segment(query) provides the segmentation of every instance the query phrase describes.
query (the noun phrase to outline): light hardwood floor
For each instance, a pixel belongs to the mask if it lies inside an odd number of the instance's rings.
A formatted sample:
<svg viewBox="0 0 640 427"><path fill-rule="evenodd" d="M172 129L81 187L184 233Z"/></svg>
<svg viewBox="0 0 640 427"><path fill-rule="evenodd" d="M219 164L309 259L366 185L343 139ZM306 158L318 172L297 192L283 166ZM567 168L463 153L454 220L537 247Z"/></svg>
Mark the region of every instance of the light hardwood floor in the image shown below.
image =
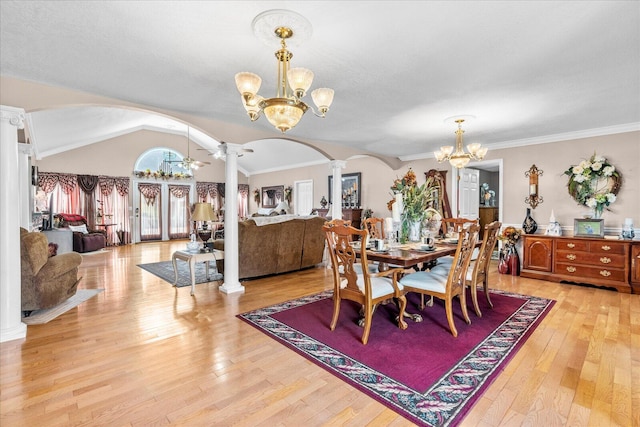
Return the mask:
<svg viewBox="0 0 640 427"><path fill-rule="evenodd" d="M213 425L270 426L369 425L384 426L411 425L405 419L235 317L239 313L333 287L328 270L321 268L245 282L245 294L220 294L215 283L197 285L195 297L190 296L188 287L176 289L135 265L169 259L173 250L182 249L186 242L133 244L82 257L80 288L105 288L104 292L46 325L28 326L27 339L3 343L0 350L0 426L106 425L111 426ZM640 426L640 297L607 290L533 280L497 274L494 265L490 287L555 299L556 305L463 421L463 426Z"/></svg>

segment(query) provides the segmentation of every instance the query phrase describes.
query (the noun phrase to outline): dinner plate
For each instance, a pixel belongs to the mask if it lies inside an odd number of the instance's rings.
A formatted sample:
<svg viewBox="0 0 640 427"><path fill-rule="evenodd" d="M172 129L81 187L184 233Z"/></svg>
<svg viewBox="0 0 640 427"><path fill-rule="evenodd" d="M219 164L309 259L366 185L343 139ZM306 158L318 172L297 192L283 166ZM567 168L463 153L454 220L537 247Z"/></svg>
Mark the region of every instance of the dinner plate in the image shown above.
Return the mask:
<svg viewBox="0 0 640 427"><path fill-rule="evenodd" d="M429 248L424 248L422 247L415 250L417 250L423 252L432 252L436 250L436 246Z"/></svg>
<svg viewBox="0 0 640 427"><path fill-rule="evenodd" d="M381 254L388 253L389 251L389 249L387 249L379 250L375 249L370 250L375 253Z"/></svg>

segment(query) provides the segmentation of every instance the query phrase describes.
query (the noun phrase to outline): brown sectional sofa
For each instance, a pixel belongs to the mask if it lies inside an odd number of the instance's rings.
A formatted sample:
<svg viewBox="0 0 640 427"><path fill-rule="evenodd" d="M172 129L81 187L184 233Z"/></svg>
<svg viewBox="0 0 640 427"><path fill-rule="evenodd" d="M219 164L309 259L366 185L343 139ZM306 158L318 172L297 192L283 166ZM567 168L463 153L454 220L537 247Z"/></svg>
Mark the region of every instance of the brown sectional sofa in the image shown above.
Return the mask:
<svg viewBox="0 0 640 427"><path fill-rule="evenodd" d="M287 221L258 226L254 220L250 219L238 223L239 270L239 279L245 279L295 271L314 266L322 262L325 242L322 227L326 220L321 217L302 217L285 220ZM218 238L214 243L214 248L224 250L224 240ZM219 261L218 266L219 271L223 273L223 262Z"/></svg>

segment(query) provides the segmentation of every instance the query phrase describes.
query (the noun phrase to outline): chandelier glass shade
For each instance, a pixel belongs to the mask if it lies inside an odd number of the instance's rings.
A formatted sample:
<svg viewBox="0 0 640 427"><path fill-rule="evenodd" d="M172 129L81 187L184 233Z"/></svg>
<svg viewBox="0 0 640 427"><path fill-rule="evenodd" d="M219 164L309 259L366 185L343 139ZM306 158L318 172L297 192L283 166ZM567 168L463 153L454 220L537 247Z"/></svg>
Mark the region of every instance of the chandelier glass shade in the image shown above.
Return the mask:
<svg viewBox="0 0 640 427"><path fill-rule="evenodd" d="M258 75L248 72L241 72L236 74L235 78L237 89L241 93L244 107L251 121L256 121L263 113L272 125L283 133L296 126L304 114L310 107L302 100L311 86L314 76L313 72L304 68L290 68L290 61L293 55L287 48L285 40L293 36L293 31L287 27L277 27L274 34L280 39L281 48L274 53L278 61L278 82L275 98L265 98L258 94L262 80ZM319 113L312 110L316 116L324 118L333 100L334 90L327 88L318 88L313 91L311 95Z"/></svg>
<svg viewBox="0 0 640 427"><path fill-rule="evenodd" d="M444 146L440 147L440 150L434 152L435 158L439 162L449 161L451 165L459 169L463 168L472 160L482 160L488 152L488 148L482 146L478 143L467 144L468 153L463 150L463 138L464 130L462 130L462 123L466 120L462 119L457 119L454 121L458 124L458 128L456 131L456 146Z"/></svg>

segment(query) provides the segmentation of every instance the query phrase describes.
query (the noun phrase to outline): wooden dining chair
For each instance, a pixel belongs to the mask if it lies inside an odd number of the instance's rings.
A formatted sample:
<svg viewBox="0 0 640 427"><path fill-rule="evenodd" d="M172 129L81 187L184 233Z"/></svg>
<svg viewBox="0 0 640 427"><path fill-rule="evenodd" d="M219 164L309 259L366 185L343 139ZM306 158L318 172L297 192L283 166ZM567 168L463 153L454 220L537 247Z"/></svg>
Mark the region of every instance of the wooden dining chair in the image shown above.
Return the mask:
<svg viewBox="0 0 640 427"><path fill-rule="evenodd" d="M385 239L385 234L384 227L385 223L384 218L375 217L365 218L363 222L364 228L368 231L370 239Z"/></svg>
<svg viewBox="0 0 640 427"><path fill-rule="evenodd" d="M454 232L458 233L466 226L472 224L477 224L479 221L465 218L446 218L442 220L446 225L448 230L449 226L451 226Z"/></svg>
<svg viewBox="0 0 640 427"><path fill-rule="evenodd" d="M334 311L330 326L331 331L335 329L339 316L341 301L344 299L353 301L361 305L364 316L363 326L362 343L367 345L375 308L380 302L393 298L397 300L399 305L398 325L400 329L406 329L407 325L403 318L406 305L406 299L397 280L398 275L402 273L403 269L393 269L373 274L369 272L366 248L362 244L359 249L362 266L361 274L356 272L356 265L357 253L351 243L358 238L365 243L368 234L366 230L360 230L345 224L326 224L323 226L331 259L334 284Z"/></svg>
<svg viewBox="0 0 640 427"><path fill-rule="evenodd" d="M467 324L471 323L468 314L466 304L465 282L466 274L477 239L479 227L476 223L464 228L459 232L458 245L448 272L444 269L427 271L421 271L405 275L399 282L404 289L404 293L413 292L421 294L421 301L420 308L424 310L424 296L435 297L444 300L446 316L452 336L457 337L458 333L454 322L452 300L457 296L460 301L463 317Z"/></svg>
<svg viewBox="0 0 640 427"><path fill-rule="evenodd" d="M478 303L477 294L477 289L478 285L482 284L487 302L492 309L493 307L490 297L488 286L488 272L492 254L497 242L498 233L501 227L502 223L498 221L485 225L484 235L477 259L471 261L465 278L465 285L469 287L471 291L471 295L475 311L478 317L482 316Z"/></svg>

